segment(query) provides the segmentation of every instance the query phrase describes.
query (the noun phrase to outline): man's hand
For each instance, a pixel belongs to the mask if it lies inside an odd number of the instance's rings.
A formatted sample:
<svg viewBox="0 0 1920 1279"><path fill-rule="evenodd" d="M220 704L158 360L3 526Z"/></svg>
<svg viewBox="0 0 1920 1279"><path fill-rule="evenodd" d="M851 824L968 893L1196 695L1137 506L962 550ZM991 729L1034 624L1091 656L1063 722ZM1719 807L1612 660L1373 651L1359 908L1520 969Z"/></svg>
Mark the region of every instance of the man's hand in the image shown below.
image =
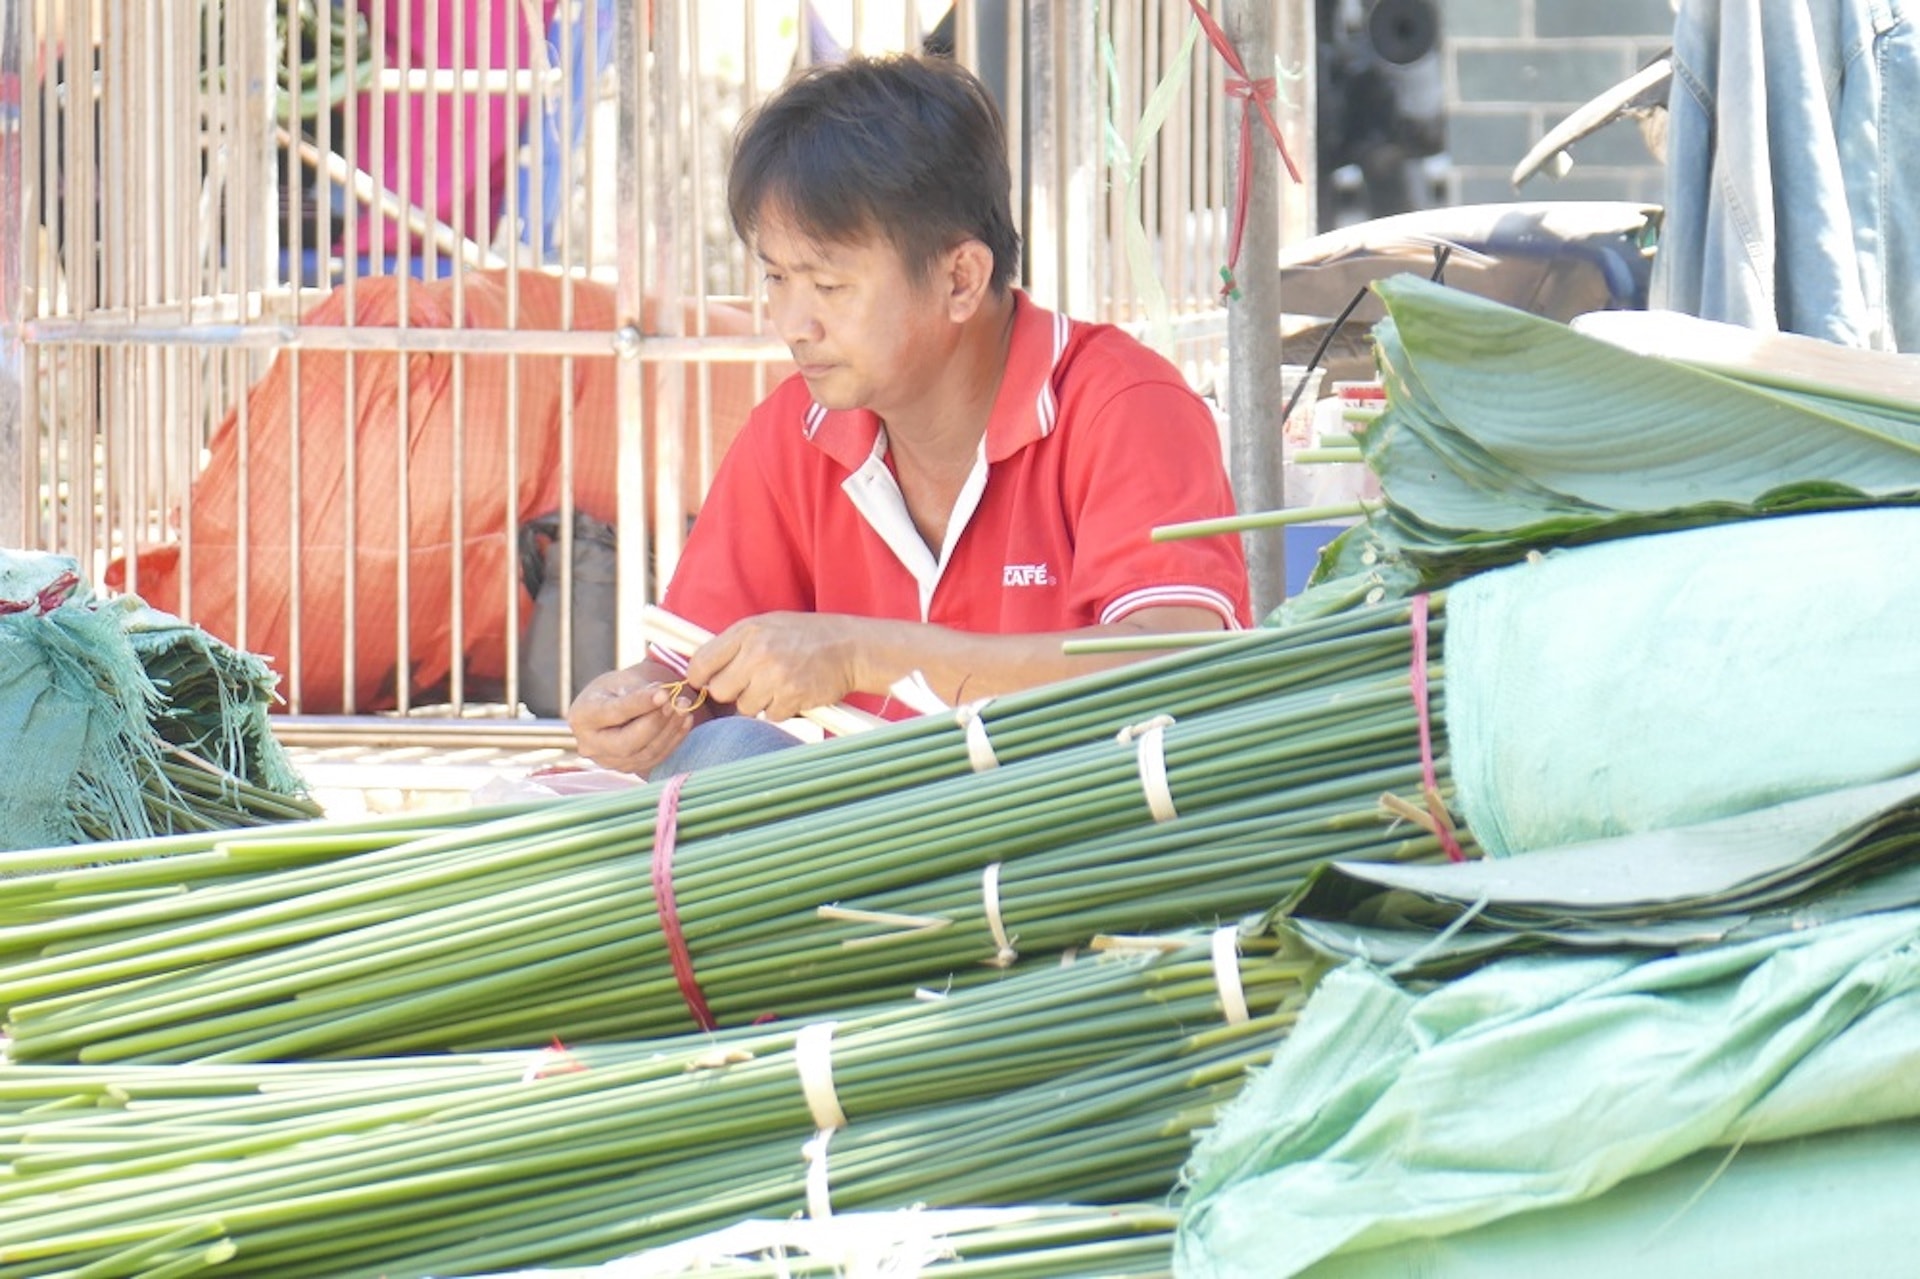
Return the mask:
<svg viewBox="0 0 1920 1279"><path fill-rule="evenodd" d="M861 687L858 666L862 632L884 624L840 615L779 612L749 617L727 628L693 654L688 664L688 686L705 689L714 701L733 705L738 713L777 721L792 718L807 710L836 703Z"/></svg>
<svg viewBox="0 0 1920 1279"><path fill-rule="evenodd" d="M1169 606L1142 610L1118 623L1050 634L995 635L964 632L937 625L845 615L778 612L749 617L718 633L688 661L688 687L705 689L716 703L731 703L739 713L779 720L841 701L854 692L886 697L895 681L917 674L940 696L950 702L1011 692L1148 657L1152 651L1068 657L1061 652L1065 640L1096 636L1146 636L1222 629L1220 615L1204 608Z"/></svg>
<svg viewBox="0 0 1920 1279"><path fill-rule="evenodd" d="M667 682L674 678L671 672L650 661L639 665L601 675L589 683L568 707L568 720L581 755L600 766L645 776L684 740L693 725L706 715L704 711L693 709L698 696L688 687L677 698Z"/></svg>

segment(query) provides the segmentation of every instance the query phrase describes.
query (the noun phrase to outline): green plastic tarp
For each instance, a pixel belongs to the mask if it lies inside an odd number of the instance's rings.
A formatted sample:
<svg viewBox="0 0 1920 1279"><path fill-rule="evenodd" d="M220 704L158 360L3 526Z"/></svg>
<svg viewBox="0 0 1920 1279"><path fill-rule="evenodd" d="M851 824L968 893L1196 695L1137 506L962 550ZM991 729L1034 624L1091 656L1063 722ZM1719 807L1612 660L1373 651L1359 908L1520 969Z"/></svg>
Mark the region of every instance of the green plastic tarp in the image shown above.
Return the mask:
<svg viewBox="0 0 1920 1279"><path fill-rule="evenodd" d="M1912 1207L1920 1193L1920 1122L1904 1121L1727 1150L1705 1150L1653 1173L1633 1177L1594 1199L1513 1216L1443 1238L1426 1238L1335 1256L1304 1270L1305 1279L1533 1279L1547 1274L1556 1279L1696 1279L1703 1276L1792 1279L1828 1275L1857 1279L1910 1279L1920 1252L1920 1226Z"/></svg>
<svg viewBox="0 0 1920 1279"><path fill-rule="evenodd" d="M1920 1116L1920 912L1879 914L1672 957L1533 956L1504 960L1426 993L1411 993L1372 965L1352 963L1323 979L1292 1035L1196 1148L1177 1249L1177 1272L1194 1279L1292 1275L1325 1258L1413 1239L1446 1237L1507 1218L1594 1199L1629 1178L1657 1171L1704 1150L1728 1149Z"/></svg>
<svg viewBox="0 0 1920 1279"><path fill-rule="evenodd" d="M1474 577L1448 590L1444 659L1448 747L1459 812L1483 849L1496 856L1602 837L1689 824L1920 769L1920 508L1898 506L1744 522L1583 547Z"/></svg>

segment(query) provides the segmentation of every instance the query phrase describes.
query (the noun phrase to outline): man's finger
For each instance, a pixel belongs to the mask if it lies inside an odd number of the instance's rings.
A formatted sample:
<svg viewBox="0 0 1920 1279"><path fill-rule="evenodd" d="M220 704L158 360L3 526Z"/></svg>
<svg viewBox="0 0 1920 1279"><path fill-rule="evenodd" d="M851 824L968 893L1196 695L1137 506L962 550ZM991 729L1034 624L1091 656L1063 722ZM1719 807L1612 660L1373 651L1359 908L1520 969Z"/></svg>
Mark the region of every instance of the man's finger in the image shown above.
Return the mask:
<svg viewBox="0 0 1920 1279"><path fill-rule="evenodd" d="M696 678L691 663L689 669L688 686L705 689L712 701L736 705L740 697L746 693L753 680L755 672L753 663L740 657L737 647L725 663L709 663L704 675Z"/></svg>
<svg viewBox="0 0 1920 1279"><path fill-rule="evenodd" d="M666 704L671 695L662 685L646 683L623 687L616 686L596 690L588 689L576 702L579 719L591 728L618 728L643 718Z"/></svg>
<svg viewBox="0 0 1920 1279"><path fill-rule="evenodd" d="M706 688L722 700L732 701L713 686L716 677L732 663L739 654L741 641L739 622L707 641L689 657L686 675L688 686Z"/></svg>
<svg viewBox="0 0 1920 1279"><path fill-rule="evenodd" d="M643 775L681 743L692 727L691 717L681 714L661 713L657 709L617 725L577 734L581 755L602 766Z"/></svg>

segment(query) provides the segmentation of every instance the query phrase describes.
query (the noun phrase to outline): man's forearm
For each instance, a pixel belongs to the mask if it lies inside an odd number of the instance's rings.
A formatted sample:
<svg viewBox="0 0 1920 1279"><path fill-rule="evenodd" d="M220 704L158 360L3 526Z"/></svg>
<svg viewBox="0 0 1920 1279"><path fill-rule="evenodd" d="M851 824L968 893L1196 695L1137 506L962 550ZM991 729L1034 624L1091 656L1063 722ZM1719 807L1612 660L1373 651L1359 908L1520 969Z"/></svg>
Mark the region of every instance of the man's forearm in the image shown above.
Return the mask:
<svg viewBox="0 0 1920 1279"><path fill-rule="evenodd" d="M1118 653L1068 655L1061 650L1067 640L1109 636L1138 636L1219 630L1224 626L1219 616L1205 609L1166 608L1141 611L1113 624L1060 632L1014 635L978 634L922 623L856 619L857 690L884 696L895 681L919 674L940 698L955 703L1018 691L1141 660L1156 653L1150 649Z"/></svg>
<svg viewBox="0 0 1920 1279"><path fill-rule="evenodd" d="M1222 629L1220 616L1206 609L1169 607L1138 611L1119 623L1072 631L1021 635L978 634L925 624L833 614L777 613L756 615L729 626L692 656L687 667L690 684L745 713L779 719L840 701L853 691L886 697L897 682L919 674L938 696L953 703L1020 690L1140 659L1153 652L1066 656L1060 649L1067 639L1100 636L1145 635Z"/></svg>

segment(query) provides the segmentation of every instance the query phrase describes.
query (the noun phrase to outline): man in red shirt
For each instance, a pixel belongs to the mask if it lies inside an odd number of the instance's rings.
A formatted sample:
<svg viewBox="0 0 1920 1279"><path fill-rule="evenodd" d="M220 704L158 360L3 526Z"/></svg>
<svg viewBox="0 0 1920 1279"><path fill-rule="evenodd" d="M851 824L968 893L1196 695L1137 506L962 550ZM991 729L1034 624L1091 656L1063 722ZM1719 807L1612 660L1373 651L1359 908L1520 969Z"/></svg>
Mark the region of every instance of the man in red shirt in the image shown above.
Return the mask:
<svg viewBox="0 0 1920 1279"><path fill-rule="evenodd" d="M569 718L583 755L609 767L644 773L714 761L695 727L728 714L777 720L844 699L896 714L886 691L905 678L952 702L1014 691L1130 659L1063 655L1066 638L1238 628L1250 621L1245 564L1236 536L1152 544L1153 526L1233 512L1213 416L1170 364L1118 330L1047 313L1013 287L1019 249L1009 204L1011 182L999 114L978 81L951 61L897 56L813 68L785 87L742 127L730 175L730 215L765 268L768 315L799 369L756 409L721 466L663 603L716 635L684 664L656 648L644 663L597 678L575 699ZM662 686L681 679L708 697L697 709Z"/></svg>

